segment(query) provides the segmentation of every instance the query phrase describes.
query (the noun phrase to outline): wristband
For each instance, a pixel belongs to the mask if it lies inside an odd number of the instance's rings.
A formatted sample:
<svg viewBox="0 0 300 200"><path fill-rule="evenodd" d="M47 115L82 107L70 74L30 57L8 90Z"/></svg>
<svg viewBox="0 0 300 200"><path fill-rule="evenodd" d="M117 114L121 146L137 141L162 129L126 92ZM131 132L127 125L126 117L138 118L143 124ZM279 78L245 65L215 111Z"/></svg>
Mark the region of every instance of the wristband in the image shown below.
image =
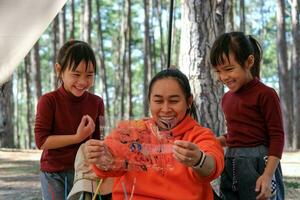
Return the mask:
<svg viewBox="0 0 300 200"><path fill-rule="evenodd" d="M201 151L202 154L200 158L198 163L193 166L192 167L192 168L197 169L203 168L202 167L205 162L206 158L206 154L205 153Z"/></svg>

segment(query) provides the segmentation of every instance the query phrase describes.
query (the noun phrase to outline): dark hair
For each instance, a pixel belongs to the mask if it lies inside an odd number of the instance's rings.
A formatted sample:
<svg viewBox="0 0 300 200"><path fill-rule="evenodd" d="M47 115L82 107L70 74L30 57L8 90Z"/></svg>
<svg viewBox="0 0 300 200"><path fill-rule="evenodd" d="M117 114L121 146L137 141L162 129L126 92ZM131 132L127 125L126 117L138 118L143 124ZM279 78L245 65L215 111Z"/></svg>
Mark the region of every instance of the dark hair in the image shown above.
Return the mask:
<svg viewBox="0 0 300 200"><path fill-rule="evenodd" d="M246 36L243 32L228 32L230 33L225 33L219 36L215 41L211 49L210 54L210 61L213 67L216 67L217 65L224 64L224 54L229 62L229 54L232 53L239 64L243 67L245 66L245 63L250 55L254 55L254 63L251 69L251 74L255 77L260 78L260 64L262 57L262 50L261 46L257 40L250 35Z"/></svg>
<svg viewBox="0 0 300 200"><path fill-rule="evenodd" d="M82 41L76 40L71 40L67 42L60 48L60 49L57 56L57 63L60 64L61 68L60 74L59 75L59 79L61 73L65 71L66 70L68 66L73 71L75 71L81 61L84 60L86 63L86 69L88 68L88 64L90 61L93 65L94 69L94 73L96 74L96 62L95 55L92 49L88 43Z"/></svg>
<svg viewBox="0 0 300 200"><path fill-rule="evenodd" d="M174 68L169 68L159 72L151 79L148 90L148 99L150 103L150 97L152 90L153 84L157 81L166 78L172 78L176 80L179 84L184 94L186 100L188 103L188 98L192 95L191 90L191 88L187 76L178 69ZM197 117L196 108L193 101L191 106L192 107L188 108L187 113L191 115L196 121L197 119Z"/></svg>

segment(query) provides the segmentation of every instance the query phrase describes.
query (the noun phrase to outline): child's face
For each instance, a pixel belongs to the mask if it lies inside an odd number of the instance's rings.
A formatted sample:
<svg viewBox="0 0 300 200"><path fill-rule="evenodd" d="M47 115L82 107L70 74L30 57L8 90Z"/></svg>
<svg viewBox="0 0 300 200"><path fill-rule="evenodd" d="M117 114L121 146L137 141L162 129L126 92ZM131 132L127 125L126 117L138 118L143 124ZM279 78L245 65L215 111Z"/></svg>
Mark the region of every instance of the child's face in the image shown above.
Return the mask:
<svg viewBox="0 0 300 200"><path fill-rule="evenodd" d="M68 68L61 74L61 78L63 82L65 90L73 95L77 97L80 97L86 91L91 87L93 86L94 80L94 69L93 65L90 61L86 70L86 65L85 61L81 61L75 71L72 71L70 67L66 67Z"/></svg>
<svg viewBox="0 0 300 200"><path fill-rule="evenodd" d="M215 67L215 71L217 75L219 80L225 85L227 86L230 91L235 92L239 89L244 85L253 79L253 77L250 70L254 62L254 59L252 55L249 56L247 61L245 63L245 67L243 68L235 59L233 55L229 54L229 62L225 55L224 56L224 64L219 65Z"/></svg>
<svg viewBox="0 0 300 200"><path fill-rule="evenodd" d="M150 108L152 116L158 126L161 130L170 129L177 125L185 116L189 105L192 103L192 95L188 102L186 101L184 93L181 88L179 84L175 79L171 78L165 78L156 81L153 85L151 90L150 99ZM164 124L169 122L169 126Z"/></svg>

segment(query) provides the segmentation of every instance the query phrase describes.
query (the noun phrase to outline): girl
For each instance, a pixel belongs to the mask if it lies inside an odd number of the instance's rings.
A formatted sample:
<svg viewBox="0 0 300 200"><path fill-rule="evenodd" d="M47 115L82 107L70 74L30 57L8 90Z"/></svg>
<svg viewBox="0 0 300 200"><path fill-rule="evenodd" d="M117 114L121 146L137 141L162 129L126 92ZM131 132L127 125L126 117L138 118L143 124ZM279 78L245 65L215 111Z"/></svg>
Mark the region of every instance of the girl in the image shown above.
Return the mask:
<svg viewBox="0 0 300 200"><path fill-rule="evenodd" d="M85 142L89 136L98 139L100 137L98 120L104 113L104 107L103 100L99 97L88 92L93 85L96 71L96 62L94 52L87 43L81 41L73 40L65 43L59 51L55 67L57 75L62 85L55 91L45 94L39 99L35 123L35 139L37 147L43 150L40 161L41 165L41 171L40 176L42 188L43 199L48 200L52 199L59 200L66 199L69 192L72 187L74 172L74 162L77 151L81 143Z"/></svg>
<svg viewBox="0 0 300 200"><path fill-rule="evenodd" d="M134 199L178 199L201 200L202 199L213 200L213 193L209 182L217 177L223 169L224 162L223 157L223 151L219 143L210 129L202 127L190 116L194 114L193 98L187 77L177 69L168 69L160 72L152 79L149 86L148 97L152 118L148 119L132 121L122 121L117 127L103 142L92 140L88 141L85 152L86 156L90 163L93 163L94 170L99 177L116 176L113 189L113 200ZM120 166L120 158L128 159Z"/></svg>
<svg viewBox="0 0 300 200"><path fill-rule="evenodd" d="M281 170L279 162L282 155L284 143L284 135L279 98L274 89L266 86L259 79L260 63L262 56L262 52L260 44L251 36L247 36L240 32L233 32L223 34L217 38L212 47L210 55L210 61L220 81L230 89L222 98L222 107L225 117L227 125L227 133L219 137L219 139L223 145L228 147L225 157L225 169L221 177L221 197L228 200L243 199L243 200L264 199L271 197L275 199L284 199ZM272 181L274 174L277 179Z"/></svg>

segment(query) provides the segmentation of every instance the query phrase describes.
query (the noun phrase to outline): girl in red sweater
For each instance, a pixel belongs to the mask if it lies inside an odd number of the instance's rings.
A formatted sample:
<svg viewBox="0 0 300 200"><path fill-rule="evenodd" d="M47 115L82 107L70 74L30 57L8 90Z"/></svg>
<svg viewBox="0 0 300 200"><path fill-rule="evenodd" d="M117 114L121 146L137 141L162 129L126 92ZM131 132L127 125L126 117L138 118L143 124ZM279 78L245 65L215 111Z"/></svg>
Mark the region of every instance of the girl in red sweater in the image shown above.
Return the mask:
<svg viewBox="0 0 300 200"><path fill-rule="evenodd" d="M55 67L58 78L61 82L61 86L56 90L43 95L39 100L37 107L37 111L35 123L35 139L37 147L43 150L41 158L40 176L42 188L43 200L61 200L66 198L73 185L74 169L74 162L77 151L80 145L90 137L99 139L100 135L98 122L99 116L103 116L104 112L104 107L102 98L88 92L94 82L94 78L96 71L96 62L94 52L88 44L81 41L73 40L65 43L59 51Z"/></svg>
<svg viewBox="0 0 300 200"><path fill-rule="evenodd" d="M222 199L233 200L240 199L244 200L263 199L270 198L284 200L284 193L281 170L279 162L282 156L284 141L284 133L279 98L275 90L265 85L259 80L260 62L262 58L262 50L260 44L251 35L247 36L241 32L233 32L223 34L217 38L212 47L210 55L210 61L220 81L230 89L222 98L222 108L225 116L227 128L227 133L219 137L222 144L228 147L225 157L225 169L221 177L221 187L220 185Z"/></svg>
<svg viewBox="0 0 300 200"><path fill-rule="evenodd" d="M187 77L177 69L168 69L157 73L150 82L148 96L152 118L143 120L127 121L121 122L103 142L94 140L87 141L86 156L93 165L95 173L101 177L107 177L111 176L116 177L114 182L113 191L113 200L133 199L144 200L157 199L180 200L184 199L193 200L213 200L213 194L210 182L221 174L224 165L223 152L221 146L210 129L203 127L194 120L191 116L194 110L193 101L193 97Z"/></svg>

